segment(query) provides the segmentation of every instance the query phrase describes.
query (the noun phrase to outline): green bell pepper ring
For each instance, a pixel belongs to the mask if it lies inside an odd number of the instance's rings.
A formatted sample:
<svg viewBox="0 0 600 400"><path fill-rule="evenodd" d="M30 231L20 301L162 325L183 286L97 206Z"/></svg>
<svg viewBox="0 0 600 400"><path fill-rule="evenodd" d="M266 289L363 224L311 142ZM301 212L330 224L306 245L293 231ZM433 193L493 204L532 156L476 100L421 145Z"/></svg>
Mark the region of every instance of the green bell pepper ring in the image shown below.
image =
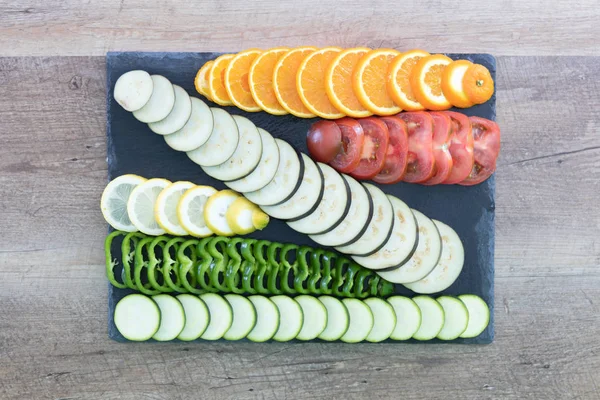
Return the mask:
<svg viewBox="0 0 600 400"><path fill-rule="evenodd" d="M207 247L209 254L214 258L209 268L210 274L209 272L211 286L221 292L230 292L224 283L224 276L229 259L229 257L226 252L227 245L230 239L226 237L213 237L211 241L208 243Z"/></svg>
<svg viewBox="0 0 600 400"><path fill-rule="evenodd" d="M109 281L113 286L118 288L123 289L127 288L125 281L121 282L117 281L115 274L115 269L119 264L118 259L112 257L111 249L112 247L112 243L119 235L124 237L128 234L126 232L118 231L114 231L108 235L105 240L105 259L106 275Z"/></svg>
<svg viewBox="0 0 600 400"><path fill-rule="evenodd" d="M136 248L138 244L139 240L148 237L138 232L132 232L126 235L122 243L121 249L122 253L122 260L124 276L124 281L129 288L135 290L136 286L133 280L132 275L132 270L131 263L134 262ZM131 242L133 241L134 245L132 250Z"/></svg>
<svg viewBox="0 0 600 400"><path fill-rule="evenodd" d="M177 251L181 243L182 243L186 240L179 237L175 237L167 242L164 247L163 254L163 274L164 282L174 291L180 293L187 293L187 291L181 284L178 271L179 271L180 263L177 257ZM171 248L173 248L174 254L174 259L171 255Z"/></svg>
<svg viewBox="0 0 600 400"><path fill-rule="evenodd" d="M202 290L197 288L197 269L198 261L197 250L198 240L194 239L186 241L180 245L177 253L177 257L179 261L179 278L181 285L191 293L196 294L201 294L206 293ZM191 248L192 251L187 255L185 251Z"/></svg>
<svg viewBox="0 0 600 400"><path fill-rule="evenodd" d="M137 290L147 295L154 295L162 293L154 289L150 289L150 285L147 281L146 283L142 282L142 273L145 269L147 271L149 256L148 250L145 248L155 239L152 237L148 237L143 239L137 244L135 252L134 280ZM146 250L146 257L144 257L144 250Z"/></svg>
<svg viewBox="0 0 600 400"><path fill-rule="evenodd" d="M162 267L162 259L164 259L164 248L166 243L171 238L164 236L157 237L149 244L148 249L149 258L148 262L147 271L148 280L152 288L163 293L168 293L173 292L173 289L167 286L164 281ZM156 253L156 246L161 250L161 259L157 258ZM157 276L162 282L163 283L158 283Z"/></svg>

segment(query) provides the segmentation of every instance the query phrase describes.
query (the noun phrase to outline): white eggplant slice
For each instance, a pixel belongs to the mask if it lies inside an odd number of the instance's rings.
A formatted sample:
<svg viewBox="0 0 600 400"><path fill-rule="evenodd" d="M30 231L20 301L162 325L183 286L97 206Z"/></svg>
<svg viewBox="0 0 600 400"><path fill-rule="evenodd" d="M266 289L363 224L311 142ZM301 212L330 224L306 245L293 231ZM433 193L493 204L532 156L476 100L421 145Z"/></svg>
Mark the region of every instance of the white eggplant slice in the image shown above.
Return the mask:
<svg viewBox="0 0 600 400"><path fill-rule="evenodd" d="M248 298L253 304L256 310L257 318L255 326L246 337L253 342L264 342L271 339L276 333L280 324L280 315L277 306L269 298L258 295L248 296Z"/></svg>
<svg viewBox="0 0 600 400"><path fill-rule="evenodd" d="M245 177L235 181L225 182L228 187L240 193L252 192L260 189L266 186L273 179L278 168L280 158L279 149L275 140L268 132L261 128L257 128L261 137L262 147L262 153L258 165L255 170Z"/></svg>
<svg viewBox="0 0 600 400"><path fill-rule="evenodd" d="M397 319L393 307L383 299L373 297L364 300L364 303L368 305L373 315L374 321L373 327L366 339L368 342L380 342L389 338L396 326Z"/></svg>
<svg viewBox="0 0 600 400"><path fill-rule="evenodd" d="M413 337L413 336L420 328L422 318L420 309L412 299L402 296L393 296L387 299L388 303L392 306L396 315L396 324L395 328L390 336L391 340L407 340Z"/></svg>
<svg viewBox="0 0 600 400"><path fill-rule="evenodd" d="M464 264L464 249L461 240L455 231L447 225L435 220L433 220L440 233L442 241L442 251L440 259L438 263L432 271L424 278L418 281L404 284L404 286L416 293L425 294L429 294L441 292L451 286L459 276Z"/></svg>
<svg viewBox="0 0 600 400"><path fill-rule="evenodd" d="M462 338L473 338L479 336L488 326L490 318L490 311L488 306L483 299L478 296L469 294L465 294L457 297L466 305L469 316L468 324L466 330L459 336Z"/></svg>
<svg viewBox="0 0 600 400"><path fill-rule="evenodd" d="M369 306L368 306L361 300L349 298L346 298L342 300L349 313L349 326L345 334L341 338L342 341L348 343L356 343L366 339L374 326L374 319L373 314Z"/></svg>
<svg viewBox="0 0 600 400"><path fill-rule="evenodd" d="M373 216L362 236L356 241L349 245L336 247L337 250L346 254L362 256L367 256L374 253L384 246L392 232L394 221L394 214L392 205L390 201L383 191L374 185L366 183L364 185L371 195L373 202Z"/></svg>
<svg viewBox="0 0 600 400"><path fill-rule="evenodd" d="M230 328L233 322L233 311L229 302L219 295L214 293L205 293L199 296L201 300L205 303L209 311L210 321L208 326L201 336L201 339L208 340L216 340L221 339Z"/></svg>
<svg viewBox="0 0 600 400"><path fill-rule="evenodd" d="M173 84L175 99L174 105L172 111L164 119L157 122L151 123L148 124L149 128L155 133L162 135L168 135L174 133L182 128L187 122L191 116L192 108L191 98L185 90L179 86Z"/></svg>
<svg viewBox="0 0 600 400"><path fill-rule="evenodd" d="M152 296L152 300L158 305L161 315L161 319L159 328L152 338L158 341L169 341L175 339L184 329L186 320L183 306L176 298L166 294L162 294L158 295Z"/></svg>
<svg viewBox="0 0 600 400"><path fill-rule="evenodd" d="M172 84L168 79L160 75L151 75L153 83L153 89L151 97L143 107L133 112L133 116L141 122L148 123L157 122L167 117L174 107L175 99L175 92Z"/></svg>
<svg viewBox="0 0 600 400"><path fill-rule="evenodd" d="M113 96L117 103L123 107L127 111L132 112L140 109L150 100L153 90L153 81L150 75L146 71L140 70L132 70L120 76L117 80L114 87Z"/></svg>
<svg viewBox="0 0 600 400"><path fill-rule="evenodd" d="M436 337L444 326L445 316L442 306L433 298L426 296L417 296L412 299L419 308L421 313L421 324L418 330L413 336L414 339L422 341L430 340Z"/></svg>
<svg viewBox="0 0 600 400"><path fill-rule="evenodd" d="M323 195L324 189L324 182L323 175L320 169L314 161L304 154L300 154L304 162L304 172L300 186L294 195L287 201L278 205L266 206L262 206L261 209L270 216L278 219L291 220L305 216L315 209Z"/></svg>
<svg viewBox="0 0 600 400"><path fill-rule="evenodd" d="M301 295L294 298L300 306L302 310L304 318L301 329L295 338L304 341L316 339L325 330L327 323L327 311L324 305L317 298L307 295Z"/></svg>
<svg viewBox="0 0 600 400"><path fill-rule="evenodd" d="M351 199L350 188L348 184L339 173L329 166L321 163L317 163L322 171L324 179L324 190L322 198L316 209L309 215L299 220L292 221L287 223L290 227L298 232L309 234L321 234L326 233L332 230L340 224L349 212Z"/></svg>
<svg viewBox="0 0 600 400"><path fill-rule="evenodd" d="M183 127L177 131L164 137L166 143L175 150L179 151L188 152L196 149L203 145L208 140L212 133L214 124L213 114L209 107L201 100L197 98L191 98L191 115Z"/></svg>
<svg viewBox="0 0 600 400"><path fill-rule="evenodd" d="M463 302L455 297L447 296L442 296L436 299L440 304L444 310L445 317L445 321L441 331L438 333L437 338L443 340L453 340L458 338L467 329L469 318L469 313L467 308Z"/></svg>
<svg viewBox="0 0 600 400"><path fill-rule="evenodd" d="M239 134L236 122L230 114L223 110L218 108L210 108L213 115L214 124L212 132L207 141L202 145L194 150L187 152L188 157L194 162L202 167L209 166L215 166L223 163L231 157L237 147L239 140Z"/></svg>
<svg viewBox="0 0 600 400"><path fill-rule="evenodd" d="M342 178L347 182L350 188L351 196L350 208L347 215L337 227L326 233L318 235L310 235L311 239L320 244L326 246L347 246L355 242L366 230L373 215L373 202L371 196L364 186L350 176L342 174Z"/></svg>
<svg viewBox="0 0 600 400"><path fill-rule="evenodd" d="M271 301L277 306L280 317L280 321L278 329L273 338L274 340L282 342L289 341L296 338L303 326L304 316L302 309L296 300L290 297L282 295L270 297Z"/></svg>
<svg viewBox="0 0 600 400"><path fill-rule="evenodd" d="M262 153L262 144L261 137L255 125L249 119L234 114L233 118L237 126L239 134L239 139L237 147L231 157L223 163L215 166L203 166L202 168L206 174L221 181L230 181L240 179L247 176L258 166Z"/></svg>
<svg viewBox="0 0 600 400"><path fill-rule="evenodd" d="M349 314L345 305L338 299L331 296L321 296L318 298L325 307L327 311L327 324L325 330L317 337L322 340L331 341L339 340L347 331L349 326Z"/></svg>
<svg viewBox="0 0 600 400"><path fill-rule="evenodd" d="M304 163L292 146L280 139L275 139L279 148L280 160L277 170L273 178L267 185L260 189L252 192L244 192L244 196L254 203L260 206L267 205L274 205L282 203L288 200L295 192L299 187L303 175Z"/></svg>
<svg viewBox="0 0 600 400"><path fill-rule="evenodd" d="M150 339L157 331L160 325L161 315L158 305L150 298L140 294L132 294L124 297L116 305L114 313L114 322L118 331L127 339L133 341L145 341Z"/></svg>
<svg viewBox="0 0 600 400"><path fill-rule="evenodd" d="M252 302L245 297L237 294L228 294L223 297L229 302L233 312L233 321L228 331L224 334L223 338L227 340L240 340L246 337L255 326L257 318L256 311Z"/></svg>
<svg viewBox="0 0 600 400"><path fill-rule="evenodd" d="M416 218L409 207L404 202L393 196L387 195L392 205L395 219L392 232L385 245L376 252L366 257L351 256L357 263L367 268L374 270L380 270L392 267L400 266L408 261L412 256L417 248L418 240L418 228Z"/></svg>
<svg viewBox="0 0 600 400"><path fill-rule="evenodd" d="M204 207L204 220L208 228L217 235L226 236L231 236L235 234L232 228L227 221L227 213L230 207L236 200L240 198L240 195L233 191L229 190L222 190L211 196L209 198Z"/></svg>
<svg viewBox="0 0 600 400"><path fill-rule="evenodd" d="M198 339L207 328L210 320L209 312L205 303L197 296L189 294L181 294L177 296L177 298L184 308L185 316L185 324L184 328L177 338L178 339L184 341L190 341Z"/></svg>
<svg viewBox="0 0 600 400"><path fill-rule="evenodd" d="M437 228L433 221L417 210L411 209L417 220L419 235L418 244L415 252L407 263L396 269L388 271L378 271L378 274L383 278L391 282L398 283L406 283L415 282L427 276L436 266L441 256L442 248L442 242L441 237Z"/></svg>

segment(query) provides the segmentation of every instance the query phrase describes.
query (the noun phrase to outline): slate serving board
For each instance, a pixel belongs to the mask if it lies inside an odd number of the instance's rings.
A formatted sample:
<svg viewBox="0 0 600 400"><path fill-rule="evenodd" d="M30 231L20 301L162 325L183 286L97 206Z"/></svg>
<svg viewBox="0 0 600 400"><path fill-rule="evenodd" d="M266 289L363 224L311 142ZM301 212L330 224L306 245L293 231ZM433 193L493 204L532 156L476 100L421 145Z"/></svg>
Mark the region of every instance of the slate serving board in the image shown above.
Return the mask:
<svg viewBox="0 0 600 400"><path fill-rule="evenodd" d="M183 153L172 150L161 136L157 135L117 104L112 95L115 82L121 74L134 69L146 70L151 74L161 74L173 83L181 86L192 96L200 98L212 107L221 107L210 102L196 92L193 83L197 70L207 61L217 57L223 53L177 53L111 52L106 56L107 78L107 147L108 179L131 173L150 178L161 177L172 181L188 180L198 184L211 185L218 189L226 189L225 185L208 176ZM495 176L481 184L470 187L454 185L440 185L431 187L402 183L391 185L380 185L383 191L396 196L428 216L441 221L454 228L462 240L465 251L465 264L462 272L455 283L441 294L457 295L469 293L479 295L489 305L491 314L489 326L479 337L471 339L459 339L449 342L434 340L424 343L445 343L488 344L494 340L494 261ZM273 116L263 112L248 113L233 107L224 107L228 112L245 116L274 136L286 140L296 148L307 153L305 139L308 128L316 119L302 119L291 116ZM281 221L273 220L265 230L253 233L250 237L320 247L305 235L294 231ZM132 290L118 289L109 284L109 310L108 327L109 337L117 341L127 342L115 327L113 319L115 304ZM452 59L467 59L487 67L495 80L496 66L495 58L487 54L448 54ZM495 94L487 103L463 110L456 110L469 115L495 120ZM396 285L396 293L412 297L416 294L400 285ZM410 340L406 342L388 341L392 343L409 343L418 341Z"/></svg>

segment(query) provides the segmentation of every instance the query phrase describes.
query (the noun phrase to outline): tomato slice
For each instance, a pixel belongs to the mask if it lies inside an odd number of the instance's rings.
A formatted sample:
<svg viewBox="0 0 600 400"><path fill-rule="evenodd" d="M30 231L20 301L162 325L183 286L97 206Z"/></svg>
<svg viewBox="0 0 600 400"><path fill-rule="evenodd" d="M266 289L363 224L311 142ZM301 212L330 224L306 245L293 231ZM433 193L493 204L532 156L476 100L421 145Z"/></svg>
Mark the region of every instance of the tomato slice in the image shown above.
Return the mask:
<svg viewBox="0 0 600 400"><path fill-rule="evenodd" d="M378 118L368 117L357 120L363 129L364 135L364 141L361 153L359 165L349 174L357 179L363 179L361 180L372 179L383 169L389 141L389 133L386 124Z"/></svg>
<svg viewBox="0 0 600 400"><path fill-rule="evenodd" d="M483 182L492 175L496 168L496 162L500 149L500 130L497 124L493 121L478 117L470 117L474 142L474 163L471 171L469 175L464 181L460 182L461 185L474 185Z"/></svg>
<svg viewBox="0 0 600 400"><path fill-rule="evenodd" d="M312 158L316 161L327 163L332 161L340 151L342 140L341 130L335 122L328 120L320 120L311 125L307 134L307 147Z"/></svg>
<svg viewBox="0 0 600 400"><path fill-rule="evenodd" d="M426 181L433 175L435 162L433 151L433 119L429 113L423 112L406 112L396 115L407 123L408 141L408 155L407 168L403 180L406 182L416 183Z"/></svg>
<svg viewBox="0 0 600 400"><path fill-rule="evenodd" d="M447 179L442 183L447 184L455 184L465 180L470 173L473 167L473 136L471 127L471 123L468 116L460 113L448 111L442 112L451 118L455 134L453 138L449 149L452 156L453 164L452 169Z"/></svg>
<svg viewBox="0 0 600 400"><path fill-rule="evenodd" d="M336 156L330 163L331 166L339 172L348 173L354 170L359 165L361 157L361 153L364 142L364 132L362 126L354 119L346 117L335 121L341 132L341 146Z"/></svg>
<svg viewBox="0 0 600 400"><path fill-rule="evenodd" d="M421 184L425 185L432 185L441 184L449 175L451 171L453 163L452 157L449 150L450 145L454 135L453 125L450 117L440 112L429 112L433 119L433 153L435 160L434 174L431 178Z"/></svg>
<svg viewBox="0 0 600 400"><path fill-rule="evenodd" d="M406 171L408 156L408 136L406 123L401 119L396 116L391 116L379 118L387 125L389 135L389 142L383 168L372 180L381 184L392 184L401 181Z"/></svg>

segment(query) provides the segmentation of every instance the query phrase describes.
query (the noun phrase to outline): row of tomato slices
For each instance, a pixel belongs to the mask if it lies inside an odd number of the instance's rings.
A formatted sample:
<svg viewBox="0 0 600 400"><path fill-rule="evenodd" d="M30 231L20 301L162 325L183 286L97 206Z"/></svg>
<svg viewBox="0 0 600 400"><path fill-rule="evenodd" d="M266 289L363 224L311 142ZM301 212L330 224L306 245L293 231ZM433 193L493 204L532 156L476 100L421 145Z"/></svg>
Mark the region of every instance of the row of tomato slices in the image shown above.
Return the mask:
<svg viewBox="0 0 600 400"><path fill-rule="evenodd" d="M447 184L474 185L482 182L492 175L496 168L496 162L500 148L500 129L494 121L478 117L469 117L461 113L449 111L421 112L404 112L393 116L381 117L369 117L360 119L344 118L335 121L321 120L312 125L307 135L307 146L312 157L316 160L330 165L338 171L349 174L357 179L370 180L383 184L393 184L401 181L426 185Z"/></svg>

